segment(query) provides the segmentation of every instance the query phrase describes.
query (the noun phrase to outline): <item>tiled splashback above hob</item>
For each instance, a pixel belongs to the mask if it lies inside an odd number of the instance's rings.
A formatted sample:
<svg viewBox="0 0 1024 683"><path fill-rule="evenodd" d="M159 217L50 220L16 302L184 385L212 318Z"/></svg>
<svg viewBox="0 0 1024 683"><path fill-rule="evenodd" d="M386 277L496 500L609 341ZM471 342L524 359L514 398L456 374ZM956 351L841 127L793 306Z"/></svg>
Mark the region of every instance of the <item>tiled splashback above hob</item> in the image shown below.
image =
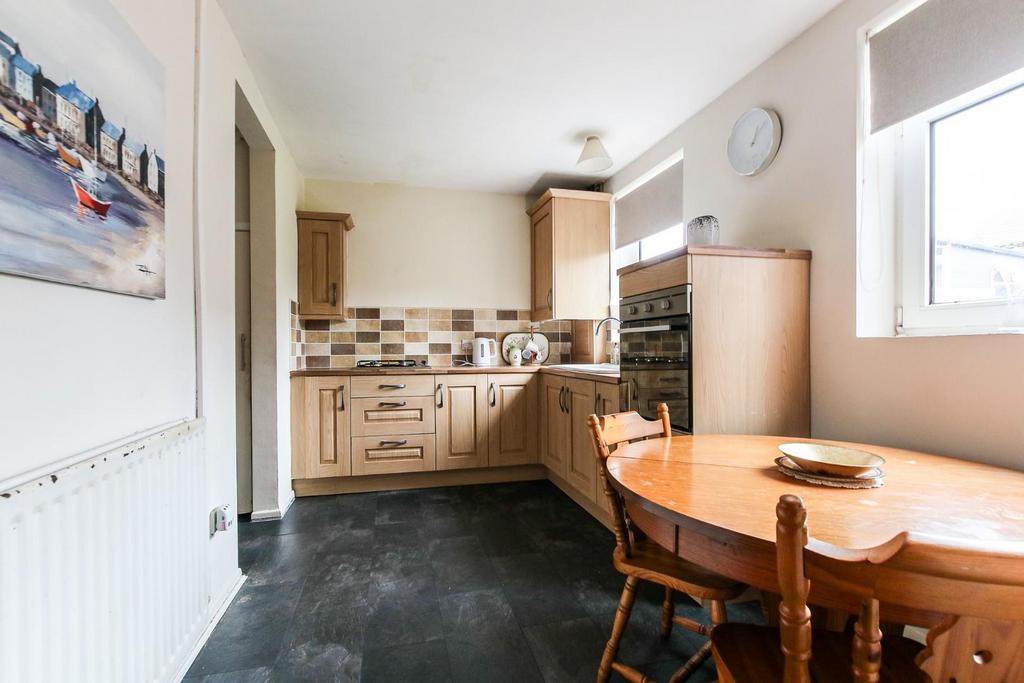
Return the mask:
<svg viewBox="0 0 1024 683"><path fill-rule="evenodd" d="M363 308L349 308L346 321L300 321L297 315L297 305L292 301L291 315L292 369L353 367L358 360L382 359L387 360L410 359L437 367L447 367L471 359L461 343L477 337L494 338L500 344L505 335L514 332L527 332L535 324L550 342L550 355L547 363L569 362L571 346L571 321L548 321L537 324L530 322L530 311L496 309L403 308L399 307Z"/></svg>

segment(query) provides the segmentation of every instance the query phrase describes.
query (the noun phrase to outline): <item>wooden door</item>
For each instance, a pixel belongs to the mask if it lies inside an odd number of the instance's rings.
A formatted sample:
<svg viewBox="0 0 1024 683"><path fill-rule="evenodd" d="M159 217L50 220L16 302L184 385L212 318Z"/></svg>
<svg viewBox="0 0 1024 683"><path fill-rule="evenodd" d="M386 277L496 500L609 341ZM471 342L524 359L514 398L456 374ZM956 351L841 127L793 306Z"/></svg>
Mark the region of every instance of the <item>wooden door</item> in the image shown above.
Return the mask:
<svg viewBox="0 0 1024 683"><path fill-rule="evenodd" d="M542 375L542 392L540 404L540 419L541 453L542 462L547 468L560 477L564 477L566 472L567 430L567 416L564 399L565 383L563 378L552 376Z"/></svg>
<svg viewBox="0 0 1024 683"><path fill-rule="evenodd" d="M486 467L488 463L488 435L487 375L480 374L454 375L436 376L440 388L436 394L438 399L435 405L436 425L436 466L437 470Z"/></svg>
<svg viewBox="0 0 1024 683"><path fill-rule="evenodd" d="M349 377L304 377L292 379L293 426L293 478L313 478L351 475L350 442L350 416Z"/></svg>
<svg viewBox="0 0 1024 683"><path fill-rule="evenodd" d="M342 221L299 218L298 223L298 292L299 316L344 317L343 265L344 261L344 230Z"/></svg>
<svg viewBox="0 0 1024 683"><path fill-rule="evenodd" d="M595 382L576 379L566 379L566 402L568 409L568 424L566 429L568 442L566 453L566 480L571 486L591 500L596 500L597 492L597 466L589 428L586 422L588 416L595 413L600 409L596 401Z"/></svg>
<svg viewBox="0 0 1024 683"><path fill-rule="evenodd" d="M529 373L497 374L488 376L488 409L489 463L490 467L534 463L538 462L537 440L538 406L537 402L539 377Z"/></svg>
<svg viewBox="0 0 1024 683"><path fill-rule="evenodd" d="M553 201L549 201L546 205L531 217L532 233L532 320L548 320L553 318L554 284L554 266Z"/></svg>

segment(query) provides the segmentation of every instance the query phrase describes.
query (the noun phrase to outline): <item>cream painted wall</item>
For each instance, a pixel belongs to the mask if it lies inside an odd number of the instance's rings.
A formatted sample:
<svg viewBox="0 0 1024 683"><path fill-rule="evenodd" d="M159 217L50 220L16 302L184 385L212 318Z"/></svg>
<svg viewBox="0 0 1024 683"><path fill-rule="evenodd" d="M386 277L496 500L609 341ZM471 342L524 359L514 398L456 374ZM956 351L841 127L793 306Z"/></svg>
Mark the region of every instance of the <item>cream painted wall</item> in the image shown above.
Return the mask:
<svg viewBox="0 0 1024 683"><path fill-rule="evenodd" d="M855 334L855 283L857 30L890 5L892 0L848 0L616 175L608 184L614 192L677 149L685 149L684 203L687 216L711 213L721 220L723 243L753 246L798 247L813 250L811 300L813 436L864 441L921 449L1024 469L1024 421L1020 417L1024 399L1024 336L858 339ZM764 174L751 178L738 177L729 169L724 148L733 121L750 106L774 107L780 114L785 134L777 161Z"/></svg>
<svg viewBox="0 0 1024 683"><path fill-rule="evenodd" d="M525 196L518 195L307 179L304 209L352 213L357 228L349 235L347 303L351 306L414 306L504 308L529 309L530 291L530 233Z"/></svg>

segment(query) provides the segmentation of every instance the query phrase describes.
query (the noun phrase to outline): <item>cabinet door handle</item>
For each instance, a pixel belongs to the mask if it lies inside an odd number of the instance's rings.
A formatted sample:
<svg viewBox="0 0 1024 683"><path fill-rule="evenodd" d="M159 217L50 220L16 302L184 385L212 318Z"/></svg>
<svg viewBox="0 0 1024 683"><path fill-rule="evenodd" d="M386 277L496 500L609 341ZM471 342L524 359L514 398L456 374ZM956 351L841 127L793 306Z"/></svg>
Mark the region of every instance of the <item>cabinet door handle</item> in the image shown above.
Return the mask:
<svg viewBox="0 0 1024 683"><path fill-rule="evenodd" d="M405 439L400 440L390 440L380 441L379 444L380 447L398 447L406 445L409 441Z"/></svg>
<svg viewBox="0 0 1024 683"><path fill-rule="evenodd" d="M550 287L547 294L547 305L549 309L552 308L553 302L553 291Z"/></svg>
<svg viewBox="0 0 1024 683"><path fill-rule="evenodd" d="M404 400L399 402L379 402L378 405L380 407L390 407L388 408L396 407L394 408L400 407L404 407L408 404Z"/></svg>
<svg viewBox="0 0 1024 683"><path fill-rule="evenodd" d="M246 355L247 335L243 333L240 336L240 370L244 372L247 368Z"/></svg>
<svg viewBox="0 0 1024 683"><path fill-rule="evenodd" d="M444 408L444 395L443 384L437 384L436 392L440 398L436 404L438 408Z"/></svg>
<svg viewBox="0 0 1024 683"><path fill-rule="evenodd" d="M345 390L345 386L341 385L338 390L339 392L339 412L343 412L345 409L345 396L344 392Z"/></svg>
<svg viewBox="0 0 1024 683"><path fill-rule="evenodd" d="M383 390L387 389L391 389L398 390L405 389L407 385L405 384L379 384L377 389Z"/></svg>
<svg viewBox="0 0 1024 683"><path fill-rule="evenodd" d="M600 406L602 401L602 397L600 393L597 393L595 399L594 414L600 416Z"/></svg>
<svg viewBox="0 0 1024 683"><path fill-rule="evenodd" d="M564 413L564 396L565 386L561 387L559 392L558 403L560 411Z"/></svg>
<svg viewBox="0 0 1024 683"><path fill-rule="evenodd" d="M561 401L562 411L569 414L569 402L570 392L568 387L563 387L562 392L563 397Z"/></svg>
<svg viewBox="0 0 1024 683"><path fill-rule="evenodd" d="M489 387L490 397L490 406L492 407L496 406L496 392L495 383L491 382Z"/></svg>
<svg viewBox="0 0 1024 683"><path fill-rule="evenodd" d="M331 283L330 300L330 305L333 307L337 305L337 283L333 282Z"/></svg>

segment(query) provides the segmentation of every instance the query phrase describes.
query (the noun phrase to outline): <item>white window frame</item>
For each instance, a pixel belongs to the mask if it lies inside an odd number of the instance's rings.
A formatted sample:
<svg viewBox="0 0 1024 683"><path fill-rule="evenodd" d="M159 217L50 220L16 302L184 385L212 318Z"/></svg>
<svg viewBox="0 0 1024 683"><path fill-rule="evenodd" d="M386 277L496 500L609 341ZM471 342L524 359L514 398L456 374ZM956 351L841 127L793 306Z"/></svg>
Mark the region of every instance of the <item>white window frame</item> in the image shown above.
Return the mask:
<svg viewBox="0 0 1024 683"><path fill-rule="evenodd" d="M1024 69L972 91L898 124L896 134L881 138L891 140L895 146L895 231L897 255L896 334L911 336L929 336L1001 333L1024 333L1024 302L1006 299L947 303L931 303L931 203L932 182L931 149L931 127L934 122L1009 91L1024 84Z"/></svg>

